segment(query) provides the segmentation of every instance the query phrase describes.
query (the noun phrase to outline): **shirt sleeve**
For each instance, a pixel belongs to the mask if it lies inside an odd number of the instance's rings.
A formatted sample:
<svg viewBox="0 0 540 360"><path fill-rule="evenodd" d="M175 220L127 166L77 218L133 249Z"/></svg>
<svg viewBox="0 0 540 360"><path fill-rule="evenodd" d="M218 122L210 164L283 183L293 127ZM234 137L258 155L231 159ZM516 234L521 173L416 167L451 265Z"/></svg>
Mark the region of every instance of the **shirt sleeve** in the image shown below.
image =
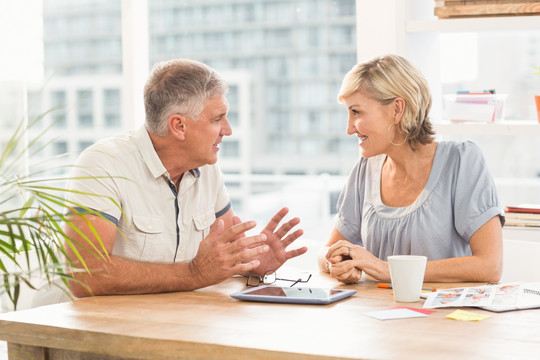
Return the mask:
<svg viewBox="0 0 540 360"><path fill-rule="evenodd" d="M215 172L217 191L215 206L214 211L215 209L215 214L216 218L220 217L228 211L232 206L228 192L226 188L223 174L217 165L213 165Z"/></svg>
<svg viewBox="0 0 540 360"><path fill-rule="evenodd" d="M68 192L66 195L66 205L75 208L85 207L100 212L110 219L118 220L121 216L120 199L118 188L118 183L119 179L111 174L105 168L104 164L108 163L112 161L112 157L99 151L94 151L90 150L82 153L72 171L68 183Z"/></svg>
<svg viewBox="0 0 540 360"><path fill-rule="evenodd" d="M337 214L334 226L349 242L360 245L363 245L361 234L362 213L365 185L365 169L366 159L361 158L351 171L347 181L337 201Z"/></svg>
<svg viewBox="0 0 540 360"><path fill-rule="evenodd" d="M502 225L504 225L504 216L499 201L495 185L479 146L470 141L457 144L457 159L458 163L454 175L455 179L454 184L454 219L456 229L461 236L468 241L475 232L488 221L495 216L499 215Z"/></svg>

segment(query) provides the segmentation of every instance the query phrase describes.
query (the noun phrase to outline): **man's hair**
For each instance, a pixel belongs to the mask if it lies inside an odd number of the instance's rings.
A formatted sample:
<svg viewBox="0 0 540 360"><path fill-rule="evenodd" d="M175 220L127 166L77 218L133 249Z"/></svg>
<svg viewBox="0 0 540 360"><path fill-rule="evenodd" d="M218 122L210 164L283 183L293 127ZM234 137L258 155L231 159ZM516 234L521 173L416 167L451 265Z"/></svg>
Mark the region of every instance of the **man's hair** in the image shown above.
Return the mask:
<svg viewBox="0 0 540 360"><path fill-rule="evenodd" d="M397 55L385 55L356 65L345 75L337 100L342 103L346 97L360 91L365 95L383 104L388 104L398 97L403 98L406 103L403 117L398 126L399 130L405 135L410 146L414 149L416 144L428 144L433 142L435 133L428 116L431 108L432 100L427 82L421 72L406 59Z"/></svg>
<svg viewBox="0 0 540 360"><path fill-rule="evenodd" d="M204 104L207 99L226 94L229 86L222 76L213 69L203 63L186 59L174 59L155 64L144 88L145 120L145 127L149 132L159 136L164 136L168 134L168 127L167 120L171 114L177 113L197 121L199 114L204 110Z"/></svg>

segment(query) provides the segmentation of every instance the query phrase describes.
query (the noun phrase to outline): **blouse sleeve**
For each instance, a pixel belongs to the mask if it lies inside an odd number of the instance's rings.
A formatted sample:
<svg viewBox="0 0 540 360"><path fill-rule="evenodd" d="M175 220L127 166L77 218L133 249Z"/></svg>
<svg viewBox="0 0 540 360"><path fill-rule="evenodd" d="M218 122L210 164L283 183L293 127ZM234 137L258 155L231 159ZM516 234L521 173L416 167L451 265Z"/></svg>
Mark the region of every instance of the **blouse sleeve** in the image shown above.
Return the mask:
<svg viewBox="0 0 540 360"><path fill-rule="evenodd" d="M335 227L349 242L360 245L363 245L361 234L362 210L364 197L365 181L365 171L366 159L361 158L352 170L346 183L337 201L337 215L335 223Z"/></svg>
<svg viewBox="0 0 540 360"><path fill-rule="evenodd" d="M472 142L466 141L458 145L456 162L458 161L454 175L454 203L453 207L454 214L455 228L462 237L468 241L475 232L488 221L495 216L499 215L502 225L504 225L504 216L499 201L495 185L480 148Z"/></svg>

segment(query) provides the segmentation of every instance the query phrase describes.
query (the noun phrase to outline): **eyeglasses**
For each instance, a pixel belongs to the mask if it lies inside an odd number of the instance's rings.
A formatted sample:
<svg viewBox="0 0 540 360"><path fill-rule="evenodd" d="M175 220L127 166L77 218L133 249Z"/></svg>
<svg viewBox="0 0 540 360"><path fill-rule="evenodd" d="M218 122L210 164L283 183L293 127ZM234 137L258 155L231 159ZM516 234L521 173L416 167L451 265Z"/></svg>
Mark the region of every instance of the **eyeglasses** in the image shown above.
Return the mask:
<svg viewBox="0 0 540 360"><path fill-rule="evenodd" d="M293 282L290 287L292 287L299 283L307 283L311 277L311 273L303 273L296 279L277 278L275 271L267 271L262 278L258 275L249 275L247 279L246 286L251 287L255 287L261 284L268 285L275 283L277 280Z"/></svg>

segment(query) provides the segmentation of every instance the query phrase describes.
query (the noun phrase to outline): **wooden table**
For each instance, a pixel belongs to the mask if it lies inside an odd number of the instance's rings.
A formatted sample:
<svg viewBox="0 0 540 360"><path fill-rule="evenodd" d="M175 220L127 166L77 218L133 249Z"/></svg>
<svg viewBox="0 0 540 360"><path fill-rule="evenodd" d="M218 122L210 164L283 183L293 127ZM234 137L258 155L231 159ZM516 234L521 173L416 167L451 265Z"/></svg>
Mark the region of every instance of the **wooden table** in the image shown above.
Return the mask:
<svg viewBox="0 0 540 360"><path fill-rule="evenodd" d="M8 341L9 359L153 359L388 359L459 359L540 358L540 310L528 310L503 313L492 313L478 309L468 310L491 315L487 320L476 322L462 322L445 318L453 309L439 309L428 317L381 321L364 315L367 311L387 309L399 305L421 307L423 301L407 305L395 303L390 290L377 288L374 282L364 281L354 285L344 286L321 274L310 281L311 286L337 286L357 289L357 293L354 297L329 305L297 305L242 302L231 298L228 294L245 288L243 278L233 278L218 285L191 292L150 295L96 297L11 313L0 314L0 339ZM454 287L460 284L426 284L426 286Z"/></svg>

